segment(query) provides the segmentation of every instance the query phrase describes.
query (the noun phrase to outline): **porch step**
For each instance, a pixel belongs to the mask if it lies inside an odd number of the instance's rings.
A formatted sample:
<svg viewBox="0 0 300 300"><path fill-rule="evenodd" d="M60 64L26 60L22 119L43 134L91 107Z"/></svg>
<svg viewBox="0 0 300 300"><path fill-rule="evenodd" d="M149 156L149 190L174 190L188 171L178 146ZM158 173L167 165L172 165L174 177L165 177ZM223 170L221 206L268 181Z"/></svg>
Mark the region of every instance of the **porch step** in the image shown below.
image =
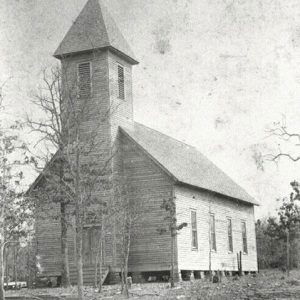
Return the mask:
<svg viewBox="0 0 300 300"><path fill-rule="evenodd" d="M90 285L90 286L94 285L95 279L95 267L93 266L84 266L83 269L83 281L84 285ZM74 266L70 266L70 278L71 284L77 285L77 271L76 266L72 265ZM107 277L109 272L109 268L107 266L103 266L102 269L102 275L101 282L104 283L104 282ZM98 281L100 280L99 275L99 271L98 274Z"/></svg>

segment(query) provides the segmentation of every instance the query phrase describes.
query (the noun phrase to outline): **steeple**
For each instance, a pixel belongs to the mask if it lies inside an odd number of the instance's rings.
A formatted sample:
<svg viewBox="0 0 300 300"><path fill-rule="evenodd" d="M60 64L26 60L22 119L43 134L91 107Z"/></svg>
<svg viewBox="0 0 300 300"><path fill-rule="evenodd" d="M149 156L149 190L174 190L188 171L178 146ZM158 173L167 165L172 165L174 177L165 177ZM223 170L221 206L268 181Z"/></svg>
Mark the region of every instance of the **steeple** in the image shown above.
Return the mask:
<svg viewBox="0 0 300 300"><path fill-rule="evenodd" d="M101 2L101 0L88 0L88 1L55 52L53 56L60 59L69 55L87 52L100 49L107 49L122 57L123 59L131 64L138 64L138 62L135 58L133 52L105 6Z"/></svg>

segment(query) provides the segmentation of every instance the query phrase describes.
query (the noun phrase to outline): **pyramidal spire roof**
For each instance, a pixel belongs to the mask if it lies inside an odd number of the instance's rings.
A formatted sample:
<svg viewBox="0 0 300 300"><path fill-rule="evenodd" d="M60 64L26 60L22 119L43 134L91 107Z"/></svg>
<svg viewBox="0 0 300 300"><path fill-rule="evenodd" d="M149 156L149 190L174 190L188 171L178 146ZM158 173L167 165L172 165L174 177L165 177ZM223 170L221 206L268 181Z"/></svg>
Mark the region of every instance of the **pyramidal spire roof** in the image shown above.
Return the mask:
<svg viewBox="0 0 300 300"><path fill-rule="evenodd" d="M133 64L137 64L138 63L129 45L120 31L107 9L101 2L101 0L88 0L88 1L60 44L54 54L55 58L60 58L65 55L81 52L89 51L97 49L109 49L121 55L126 59Z"/></svg>

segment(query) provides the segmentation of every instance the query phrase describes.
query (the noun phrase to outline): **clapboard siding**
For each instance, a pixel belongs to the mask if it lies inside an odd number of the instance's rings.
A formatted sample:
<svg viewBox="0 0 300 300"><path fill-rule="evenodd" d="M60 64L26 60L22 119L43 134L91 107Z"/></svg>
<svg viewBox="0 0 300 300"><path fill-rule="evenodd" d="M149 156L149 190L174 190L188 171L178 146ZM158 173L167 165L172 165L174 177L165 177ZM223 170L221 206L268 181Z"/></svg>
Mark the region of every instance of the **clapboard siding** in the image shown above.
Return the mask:
<svg viewBox="0 0 300 300"><path fill-rule="evenodd" d="M138 145L123 133L119 133L119 137L121 146L121 154L126 182L129 186L130 195L141 209L141 213L138 223L138 231L133 238L130 250L129 263L129 271L146 271L169 270L170 266L170 234L159 235L158 229L162 228L166 228L165 211L160 207L164 199L168 199L172 194L172 188L173 184L169 177L140 149Z"/></svg>
<svg viewBox="0 0 300 300"><path fill-rule="evenodd" d="M123 59L110 52L108 54L109 80L110 104L112 112L110 118L112 140L114 141L118 130L118 126L123 126L127 127L133 125L133 108L132 85L132 66ZM118 93L118 66L121 65L124 69L124 76L125 84L124 82L125 92L125 99L120 99Z"/></svg>
<svg viewBox="0 0 300 300"><path fill-rule="evenodd" d="M75 54L62 59L62 71L63 105L66 105L68 98L77 99L78 106L83 105L84 109L84 114L80 121L81 135L82 140L89 142L88 138L89 134L97 133L95 137L95 145L90 154L82 160L93 161L102 169L112 155L113 147L116 131L119 125L125 126L127 121L133 122L132 91L131 65L107 50L96 50L88 53ZM59 220L54 220L51 218L39 218L37 213L36 220L36 226L38 253L42 266L43 276L59 276L61 271L61 256L60 225ZM89 62L91 65L91 97L88 99L79 99L77 96L77 73L78 63ZM118 263L112 256L116 256L115 239L113 228L113 217L107 229L105 248L105 263L108 265L117 265ZM123 65L125 72L125 100L118 99L117 88L118 90L117 69L118 64ZM68 236L69 246L69 259L72 271L74 272L75 265L74 230L69 228ZM112 201L113 194L111 189L101 190L101 186L99 191L94 191L93 196L99 198L99 201ZM102 178L111 179L112 169L114 165L117 170L118 168L115 157L107 166ZM87 268L84 265L84 276L89 278L94 271L92 267ZM59 217L59 207L52 212Z"/></svg>
<svg viewBox="0 0 300 300"><path fill-rule="evenodd" d="M65 98L71 97L78 100L78 105L82 105L84 114L80 121L81 133L81 139L88 139L90 133L97 133L96 138L96 146L93 147L92 152L98 156L99 165L107 160L107 156L110 152L111 141L110 134L110 102L109 79L108 51L97 50L93 52L74 55L62 60L62 77L63 81L62 84ZM77 96L77 72L78 64L84 62L90 62L91 66L91 76L92 88L91 97L87 99L79 99ZM86 141L89 143L92 141L88 140Z"/></svg>
<svg viewBox="0 0 300 300"><path fill-rule="evenodd" d="M90 135L96 133L94 138L95 146L83 160L93 163L101 169L106 165L106 169L101 178L110 183L104 190L99 184L99 190L94 191L93 198L113 203L119 196L117 191L127 189L127 193L140 209L140 218L136 223L138 230L132 238L129 259L129 272L169 270L171 261L170 251L171 241L169 232L160 235L157 230L168 227L165 220L166 213L161 207L163 200L175 196L178 223L187 222L188 227L179 232L176 243L175 268L185 270L208 270L209 244L209 213L215 213L217 251L212 253L212 270L236 270L236 253L242 249L241 220L247 223L248 254L243 256L243 270L257 270L257 264L253 205L234 201L215 194L181 186L174 186L174 181L138 143L130 135L120 128L130 129L134 128L133 115L132 82L132 66L118 55L107 49L103 49L62 57L62 70L63 106L67 103L66 99L70 97L77 100L77 106L85 109L80 122L81 142L90 143ZM41 218L36 214L37 253L43 276L59 276L61 272L61 256L60 223L57 218ZM119 271L121 264L121 253L118 216L114 215L108 218L105 240L104 264L114 272ZM91 66L91 96L87 99L77 99L77 73L78 63L89 62ZM68 231L69 258L72 283L76 283L75 246L74 238L75 234L74 228L70 227ZM191 223L190 209L197 211L198 250L191 251ZM125 99L118 99L118 64L123 65L125 78ZM93 265L83 265L84 284L94 284L95 269ZM232 218L233 234L233 253L228 253L227 217ZM55 216L59 216L59 205L52 209L45 203L41 210L50 210ZM151 134L151 130L147 130L147 134Z"/></svg>
<svg viewBox="0 0 300 300"><path fill-rule="evenodd" d="M243 270L248 271L257 271L256 239L255 234L254 206L240 201L230 199L213 193L185 187L181 186L175 186L176 204L178 223L187 222L189 226L181 230L177 238L178 256L178 268L184 270L209 270L209 217L211 212L215 216L216 244L217 251L212 251L211 256L211 260L212 270L237 270L237 262L236 253L242 250L242 239L241 222L245 220L247 228L247 234L248 254L243 255ZM191 229L191 212L192 208L197 214L197 224L198 250L192 250ZM228 246L227 217L232 219L233 243L233 252L229 254Z"/></svg>
<svg viewBox="0 0 300 300"><path fill-rule="evenodd" d="M37 203L36 210L35 230L36 236L36 250L38 266L39 275L44 276L56 276L60 274L61 270L61 237L60 239L61 226L59 220L56 218L59 214L59 206L54 204L48 204L44 202Z"/></svg>

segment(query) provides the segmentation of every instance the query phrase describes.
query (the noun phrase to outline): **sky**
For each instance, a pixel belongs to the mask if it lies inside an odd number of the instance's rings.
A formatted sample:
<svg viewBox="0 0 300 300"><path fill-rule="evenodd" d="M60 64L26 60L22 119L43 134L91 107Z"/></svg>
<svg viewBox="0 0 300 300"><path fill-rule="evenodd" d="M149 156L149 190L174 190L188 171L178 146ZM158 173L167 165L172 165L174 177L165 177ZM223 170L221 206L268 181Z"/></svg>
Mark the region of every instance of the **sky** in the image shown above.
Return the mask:
<svg viewBox="0 0 300 300"><path fill-rule="evenodd" d="M265 160L265 155L277 151L279 142L268 135L267 130L273 123L285 119L289 129L300 133L300 52L300 0L103 0L134 52L140 64L134 67L133 82L135 120L194 146L207 156L262 204L255 211L257 218L273 215L278 203L276 199L289 195L290 190L289 183L293 180L300 179L299 164L283 159L278 165ZM4 89L8 115L12 118L22 118L26 113L35 114L29 99L40 83L42 69L58 63L52 55L87 0L0 0L0 83L6 82ZM281 146L292 151L292 145L288 146L281 142ZM28 179L33 181L35 174L30 173Z"/></svg>

